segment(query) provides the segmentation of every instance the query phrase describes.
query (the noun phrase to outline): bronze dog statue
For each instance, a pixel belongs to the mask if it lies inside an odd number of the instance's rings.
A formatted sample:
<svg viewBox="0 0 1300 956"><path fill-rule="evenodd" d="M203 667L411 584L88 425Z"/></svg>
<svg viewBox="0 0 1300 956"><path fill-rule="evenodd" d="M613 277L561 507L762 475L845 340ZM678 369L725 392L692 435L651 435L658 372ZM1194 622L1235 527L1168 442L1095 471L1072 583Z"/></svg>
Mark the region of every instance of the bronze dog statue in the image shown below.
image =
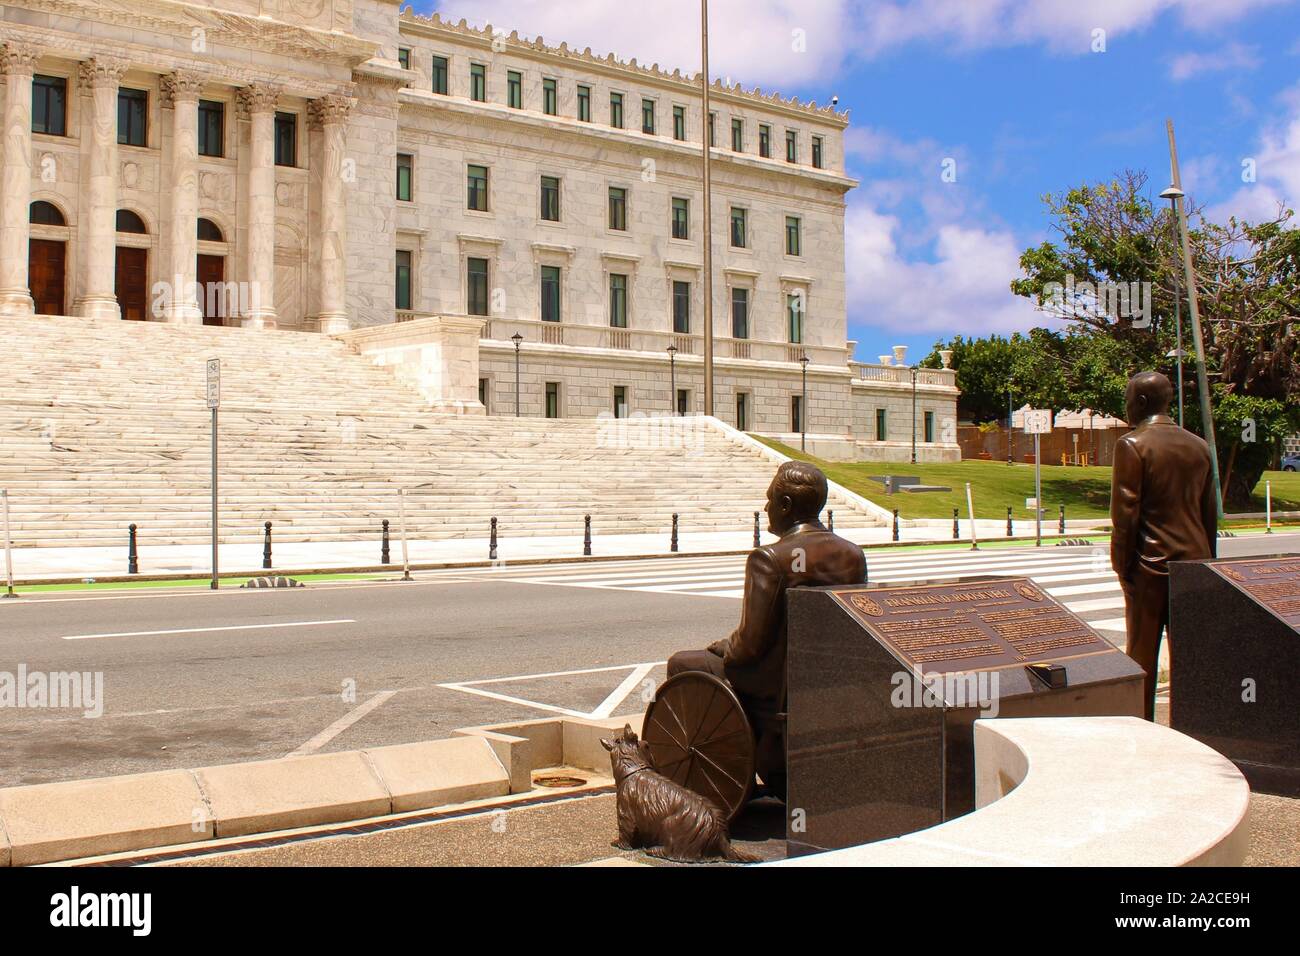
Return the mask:
<svg viewBox="0 0 1300 956"><path fill-rule="evenodd" d="M636 734L626 724L621 735L614 738L602 738L601 743L610 754L615 783L619 839L615 845L621 849L647 848L649 855L676 862L699 862L713 857L734 862L755 862L756 858L733 848L729 839L726 819L722 811L707 799L676 783L653 769Z"/></svg>

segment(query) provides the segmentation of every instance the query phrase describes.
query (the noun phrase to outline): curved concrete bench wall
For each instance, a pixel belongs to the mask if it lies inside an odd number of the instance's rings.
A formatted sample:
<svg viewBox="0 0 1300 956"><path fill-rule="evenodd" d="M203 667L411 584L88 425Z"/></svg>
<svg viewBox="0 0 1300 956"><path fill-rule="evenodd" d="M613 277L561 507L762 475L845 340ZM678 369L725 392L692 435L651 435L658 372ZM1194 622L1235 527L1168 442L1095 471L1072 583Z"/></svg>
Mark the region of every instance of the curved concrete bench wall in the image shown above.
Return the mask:
<svg viewBox="0 0 1300 956"><path fill-rule="evenodd" d="M770 864L780 866L910 866L943 865L1146 866L1241 865L1249 847L1249 787L1232 762L1200 742L1168 728L1132 717L1064 718L986 719L974 723L977 810L961 818L898 838Z"/></svg>

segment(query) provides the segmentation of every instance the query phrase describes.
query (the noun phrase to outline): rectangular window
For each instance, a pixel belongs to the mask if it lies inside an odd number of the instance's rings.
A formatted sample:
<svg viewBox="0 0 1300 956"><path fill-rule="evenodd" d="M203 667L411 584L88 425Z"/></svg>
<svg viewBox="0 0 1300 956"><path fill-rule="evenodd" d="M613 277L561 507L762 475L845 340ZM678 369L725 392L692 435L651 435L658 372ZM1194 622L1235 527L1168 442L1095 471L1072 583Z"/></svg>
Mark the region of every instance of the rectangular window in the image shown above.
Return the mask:
<svg viewBox="0 0 1300 956"><path fill-rule="evenodd" d="M478 381L478 395L479 401L484 407L485 413L490 414L489 401L489 394L490 380L486 378L480 378Z"/></svg>
<svg viewBox="0 0 1300 956"><path fill-rule="evenodd" d="M747 339L749 335L748 317L749 295L749 290L745 288L732 288L732 337L738 339Z"/></svg>
<svg viewBox="0 0 1300 956"><path fill-rule="evenodd" d="M297 116L292 113L276 111L274 119L274 165L292 167L296 166Z"/></svg>
<svg viewBox="0 0 1300 956"><path fill-rule="evenodd" d="M612 92L610 95L610 106L609 123L611 127L622 129L624 127L623 106L623 93Z"/></svg>
<svg viewBox="0 0 1300 956"><path fill-rule="evenodd" d="M545 396L545 418L558 419L560 416L559 410L560 388L560 383L556 382L547 382Z"/></svg>
<svg viewBox="0 0 1300 956"><path fill-rule="evenodd" d="M557 115L558 103L557 80L553 78L543 78L543 111L548 115Z"/></svg>
<svg viewBox="0 0 1300 956"><path fill-rule="evenodd" d="M690 404L690 393L689 389L677 389L677 414L683 416L689 414Z"/></svg>
<svg viewBox="0 0 1300 956"><path fill-rule="evenodd" d="M816 168L820 169L824 168L823 145L823 138L820 136L812 136L812 165Z"/></svg>
<svg viewBox="0 0 1300 956"><path fill-rule="evenodd" d="M561 322L561 268L556 266L542 266L540 272L541 320L549 322Z"/></svg>
<svg viewBox="0 0 1300 956"><path fill-rule="evenodd" d="M32 89L32 132L66 136L66 100L67 82L66 78L41 75L33 76Z"/></svg>
<svg viewBox="0 0 1300 956"><path fill-rule="evenodd" d="M473 315L489 315L488 273L489 265L487 259L479 258L467 258L467 313Z"/></svg>
<svg viewBox="0 0 1300 956"><path fill-rule="evenodd" d="M609 277L609 312L610 326L616 328L628 328L627 309L627 276L623 274L617 274L611 273Z"/></svg>
<svg viewBox="0 0 1300 956"><path fill-rule="evenodd" d="M410 310L412 306L412 252L404 250L398 250L396 254L396 272L395 305L397 310Z"/></svg>
<svg viewBox="0 0 1300 956"><path fill-rule="evenodd" d="M737 248L747 248L747 210L741 207L731 207L731 246Z"/></svg>
<svg viewBox="0 0 1300 956"><path fill-rule="evenodd" d="M434 55L432 59L431 76L433 94L448 95L448 83L449 63L446 57Z"/></svg>
<svg viewBox="0 0 1300 956"><path fill-rule="evenodd" d="M577 120L584 122L591 122L591 92L590 87L582 85L577 85Z"/></svg>
<svg viewBox="0 0 1300 956"><path fill-rule="evenodd" d="M508 71L507 78L508 106L514 109L522 109L522 77L520 73L516 71Z"/></svg>
<svg viewBox="0 0 1300 956"><path fill-rule="evenodd" d="M673 281L673 297L672 304L674 332L678 334L690 334L690 314L691 284L686 281Z"/></svg>
<svg viewBox="0 0 1300 956"><path fill-rule="evenodd" d="M743 152L744 146L744 126L743 119L733 118L731 125L731 147L734 152Z"/></svg>
<svg viewBox="0 0 1300 956"><path fill-rule="evenodd" d="M608 203L608 224L610 229L624 232L627 228L627 189L618 187L610 187Z"/></svg>
<svg viewBox="0 0 1300 956"><path fill-rule="evenodd" d="M477 211L488 211L489 206L488 202L489 176L487 167L479 165L468 165L467 170L467 209Z"/></svg>
<svg viewBox="0 0 1300 956"><path fill-rule="evenodd" d="M560 178L550 176L542 176L540 181L541 195L540 218L545 221L560 222Z"/></svg>
<svg viewBox="0 0 1300 956"><path fill-rule="evenodd" d="M708 129L709 145L711 148L716 146L716 137L715 133L716 119L716 113L711 111L708 120Z"/></svg>
<svg viewBox="0 0 1300 956"><path fill-rule="evenodd" d="M762 158L771 158L771 126L762 123L759 128L759 153Z"/></svg>
<svg viewBox="0 0 1300 956"><path fill-rule="evenodd" d="M409 48L398 48L398 59L400 66L404 69L411 69L411 52Z"/></svg>
<svg viewBox="0 0 1300 956"><path fill-rule="evenodd" d="M410 202L413 197L413 158L412 154L398 153L396 157L396 200Z"/></svg>
<svg viewBox="0 0 1300 956"><path fill-rule="evenodd" d="M748 394L741 392L736 394L736 426L739 431L746 431L748 428Z"/></svg>
<svg viewBox="0 0 1300 956"><path fill-rule="evenodd" d="M486 68L484 64L470 63L470 95L472 100L481 102L486 101Z"/></svg>
<svg viewBox="0 0 1300 956"><path fill-rule="evenodd" d="M224 104L216 101L200 100L198 107L198 151L201 156L220 157L224 155Z"/></svg>
<svg viewBox="0 0 1300 956"><path fill-rule="evenodd" d="M786 161L790 163L796 163L798 159L797 132L792 130L787 130L786 135Z"/></svg>
<svg viewBox="0 0 1300 956"><path fill-rule="evenodd" d="M118 125L117 140L119 144L143 147L147 145L148 94L146 90L119 89L118 100Z"/></svg>
<svg viewBox="0 0 1300 956"><path fill-rule="evenodd" d="M678 105L673 106L673 114L674 130L673 135L675 140L682 141L686 140L686 110L684 106Z"/></svg>
<svg viewBox="0 0 1300 956"><path fill-rule="evenodd" d="M802 396L796 395L791 397L791 423L792 431L797 433L803 431Z"/></svg>
<svg viewBox="0 0 1300 956"><path fill-rule="evenodd" d="M886 409L879 407L876 411L876 440L881 442L886 441L887 429Z"/></svg>
<svg viewBox="0 0 1300 956"><path fill-rule="evenodd" d="M672 200L672 215L671 232L672 238L685 240L689 238L689 199L675 196Z"/></svg>
<svg viewBox="0 0 1300 956"><path fill-rule="evenodd" d="M652 99L642 98L642 132L646 134L654 134L656 131L656 102Z"/></svg>
<svg viewBox="0 0 1300 956"><path fill-rule="evenodd" d="M787 299L788 335L790 344L801 344L803 340L802 335L803 325L804 295L797 293L789 293Z"/></svg>
<svg viewBox="0 0 1300 956"><path fill-rule="evenodd" d="M786 216L786 254L792 256L801 256L801 222L800 217Z"/></svg>
<svg viewBox="0 0 1300 956"><path fill-rule="evenodd" d="M615 418L626 418L628 413L627 394L627 390L626 386L614 386L613 393L613 398L614 414Z"/></svg>
<svg viewBox="0 0 1300 956"><path fill-rule="evenodd" d="M924 443L934 443L934 411L926 411L924 414Z"/></svg>

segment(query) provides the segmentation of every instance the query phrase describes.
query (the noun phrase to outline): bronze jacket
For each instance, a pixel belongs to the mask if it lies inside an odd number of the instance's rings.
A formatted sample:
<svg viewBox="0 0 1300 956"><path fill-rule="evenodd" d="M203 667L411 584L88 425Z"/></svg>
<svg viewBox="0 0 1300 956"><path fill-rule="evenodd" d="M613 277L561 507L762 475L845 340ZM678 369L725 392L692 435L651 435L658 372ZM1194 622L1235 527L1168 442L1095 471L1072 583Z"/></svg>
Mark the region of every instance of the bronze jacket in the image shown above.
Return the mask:
<svg viewBox="0 0 1300 956"><path fill-rule="evenodd" d="M1179 426L1167 415L1153 415L1117 441L1112 476L1111 516L1112 520L1111 557L1112 568L1122 581L1130 581L1139 564L1148 572L1167 574L1169 561L1211 558L1216 555L1217 509L1208 446L1204 440Z"/></svg>
<svg viewBox="0 0 1300 956"><path fill-rule="evenodd" d="M792 587L860 584L866 581L866 561L862 548L826 530L819 522L797 524L773 544L753 550L747 560L740 624L731 635L723 662L728 679L738 692L780 705L783 690L786 647L786 590Z"/></svg>

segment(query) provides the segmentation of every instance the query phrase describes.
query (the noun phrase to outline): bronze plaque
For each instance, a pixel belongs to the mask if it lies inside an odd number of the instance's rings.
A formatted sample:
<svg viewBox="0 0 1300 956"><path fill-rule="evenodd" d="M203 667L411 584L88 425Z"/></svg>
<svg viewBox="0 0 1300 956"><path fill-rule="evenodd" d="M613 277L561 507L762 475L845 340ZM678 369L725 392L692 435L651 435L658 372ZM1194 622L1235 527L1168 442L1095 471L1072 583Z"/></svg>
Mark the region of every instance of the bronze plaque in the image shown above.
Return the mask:
<svg viewBox="0 0 1300 956"><path fill-rule="evenodd" d="M831 592L837 602L850 611L869 632L922 674L992 669L1117 651L1112 645L1027 578L949 584L842 588Z"/></svg>
<svg viewBox="0 0 1300 956"><path fill-rule="evenodd" d="M1215 572L1292 627L1300 629L1300 556L1287 557L1272 557L1247 560L1213 561L1208 564Z"/></svg>

